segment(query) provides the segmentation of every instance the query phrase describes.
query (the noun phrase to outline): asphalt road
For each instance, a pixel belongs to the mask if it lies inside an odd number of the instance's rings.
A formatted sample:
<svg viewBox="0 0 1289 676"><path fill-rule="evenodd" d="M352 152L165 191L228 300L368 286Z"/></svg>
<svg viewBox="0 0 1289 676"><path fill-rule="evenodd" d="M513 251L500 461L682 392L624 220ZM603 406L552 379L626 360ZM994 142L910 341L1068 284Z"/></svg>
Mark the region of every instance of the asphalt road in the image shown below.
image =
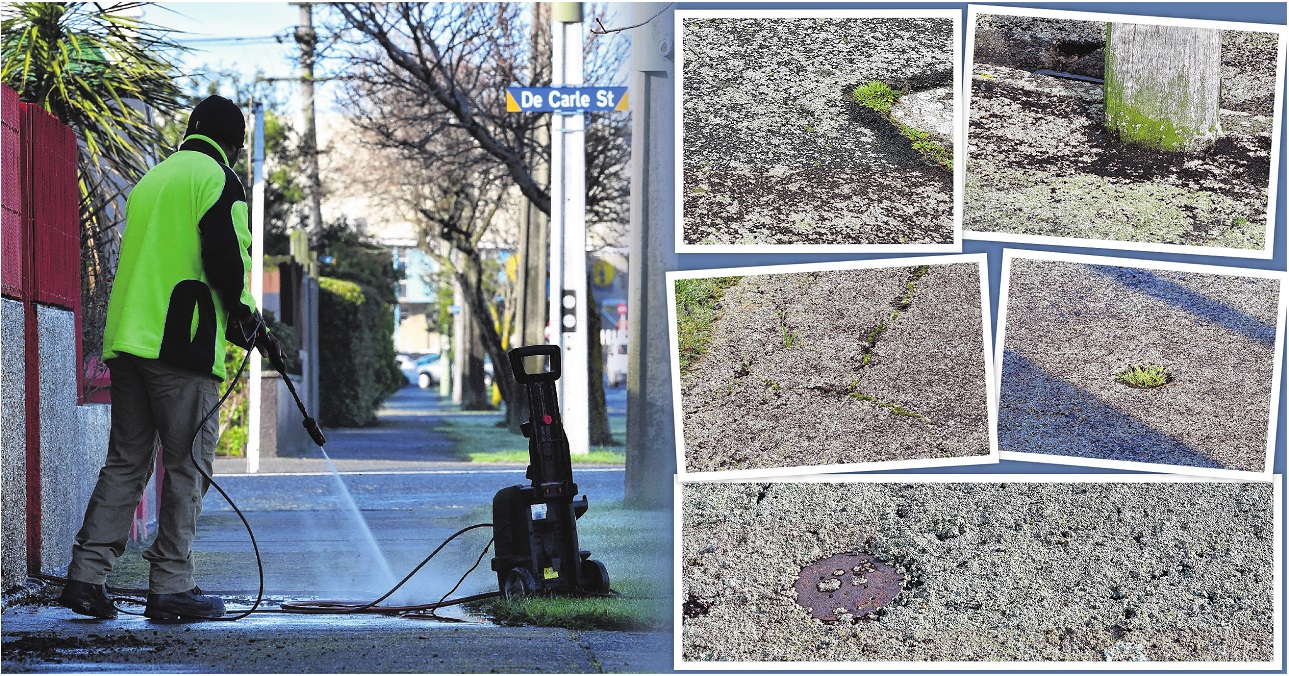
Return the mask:
<svg viewBox="0 0 1289 676"><path fill-rule="evenodd" d="M1012 262L1002 364L998 432L1001 451L1261 472L1266 470L1279 284L1271 279L1015 258ZM1133 363L1165 366L1172 381L1151 389L1134 388L1117 381L1115 375Z"/></svg>
<svg viewBox="0 0 1289 676"><path fill-rule="evenodd" d="M6 672L397 672L534 672L669 671L671 634L565 630L555 628L498 626L459 607L442 612L443 621L364 616L257 615L234 623L158 624L127 614L114 621L93 621L57 607L23 606L3 613L3 667ZM244 475L240 461L221 461L216 480L234 498L254 529L265 563L266 608L286 600L372 600L414 567L449 534L467 525L489 521L491 498L499 488L525 482L522 465L472 465L451 460L450 444L433 430L438 421L451 414L433 394L410 387L397 395L381 416L415 421L391 435L383 427L327 433L341 469L338 481L320 458L275 459L272 471ZM256 566L245 531L230 507L212 490L206 499L194 551L198 582L205 590L226 596L231 610L247 606L256 591ZM438 601L476 561L489 537L483 528L450 545L389 602L404 603ZM589 497L592 508L622 501L625 475L622 467L587 467L573 470L582 493ZM134 588L146 586L147 570L133 544L119 562L109 584ZM496 589L496 581L485 560L464 582L455 596Z"/></svg>

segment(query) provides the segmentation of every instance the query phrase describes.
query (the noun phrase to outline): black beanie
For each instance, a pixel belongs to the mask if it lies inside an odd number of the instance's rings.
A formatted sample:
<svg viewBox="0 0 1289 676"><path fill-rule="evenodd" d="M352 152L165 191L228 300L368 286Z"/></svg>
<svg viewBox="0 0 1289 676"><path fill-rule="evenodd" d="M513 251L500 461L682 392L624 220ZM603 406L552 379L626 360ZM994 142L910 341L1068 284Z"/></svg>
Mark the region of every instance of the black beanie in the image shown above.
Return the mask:
<svg viewBox="0 0 1289 676"><path fill-rule="evenodd" d="M245 142L245 120L242 112L238 106L230 100L218 95L213 95L203 100L194 107L190 114L185 135L199 134L234 147L242 147Z"/></svg>

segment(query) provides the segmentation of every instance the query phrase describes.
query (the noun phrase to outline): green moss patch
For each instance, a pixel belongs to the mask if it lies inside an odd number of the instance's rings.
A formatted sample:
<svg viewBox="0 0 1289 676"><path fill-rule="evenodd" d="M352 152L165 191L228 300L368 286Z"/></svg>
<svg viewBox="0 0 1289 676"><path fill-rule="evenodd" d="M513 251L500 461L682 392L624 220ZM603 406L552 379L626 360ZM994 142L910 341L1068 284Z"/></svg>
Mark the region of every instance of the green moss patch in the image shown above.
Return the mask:
<svg viewBox="0 0 1289 676"><path fill-rule="evenodd" d="M894 89L883 81L872 81L856 88L852 93L853 98L861 105L876 112L898 129L902 135L910 141L914 150L935 163L949 169L953 169L953 160L952 151L930 138L928 133L902 123L894 119L890 112L891 108L902 96L903 92Z"/></svg>
<svg viewBox="0 0 1289 676"><path fill-rule="evenodd" d="M880 81L872 81L856 88L853 92L854 99L864 106L880 113L888 113L893 104L898 101L902 93L890 87L887 83Z"/></svg>

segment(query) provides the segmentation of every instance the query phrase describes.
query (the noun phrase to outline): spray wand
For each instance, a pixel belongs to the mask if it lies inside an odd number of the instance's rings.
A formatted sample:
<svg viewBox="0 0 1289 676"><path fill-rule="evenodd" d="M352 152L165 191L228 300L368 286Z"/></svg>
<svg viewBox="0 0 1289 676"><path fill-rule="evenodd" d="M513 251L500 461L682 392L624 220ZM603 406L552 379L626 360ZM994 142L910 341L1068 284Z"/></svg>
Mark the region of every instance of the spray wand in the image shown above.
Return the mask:
<svg viewBox="0 0 1289 676"><path fill-rule="evenodd" d="M303 417L303 425L314 443L321 448L325 446L326 438L315 419L310 416L296 390L290 377L287 373L285 364L279 351L274 349L263 349L274 369L282 376Z"/></svg>

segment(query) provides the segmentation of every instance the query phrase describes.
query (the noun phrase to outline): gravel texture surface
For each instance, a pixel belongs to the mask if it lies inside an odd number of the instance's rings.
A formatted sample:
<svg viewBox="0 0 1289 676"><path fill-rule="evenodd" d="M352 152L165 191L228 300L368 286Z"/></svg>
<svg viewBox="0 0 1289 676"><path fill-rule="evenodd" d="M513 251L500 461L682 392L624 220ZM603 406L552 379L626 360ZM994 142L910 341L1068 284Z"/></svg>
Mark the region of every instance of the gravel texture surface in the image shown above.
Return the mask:
<svg viewBox="0 0 1289 676"><path fill-rule="evenodd" d="M952 243L952 173L923 159L891 123L852 101L854 87L878 79L910 93L953 84L953 22L936 18L796 19L731 19L683 18L683 242L688 245Z"/></svg>
<svg viewBox="0 0 1289 676"><path fill-rule="evenodd" d="M681 485L682 655L686 661L1088 661L1140 659L1171 661L1267 661L1273 659L1274 533L1272 485L1245 483L693 483ZM903 572L903 592L875 618L825 623L798 604L794 587L802 568L836 553L869 552Z"/></svg>
<svg viewBox="0 0 1289 676"><path fill-rule="evenodd" d="M1012 259L1007 308L999 408L999 444L1002 451L1033 453L1265 472L1279 282L1269 279L1025 259ZM1173 381L1157 388L1134 388L1117 381L1114 375L1130 364L1154 364L1166 367Z"/></svg>
<svg viewBox="0 0 1289 676"><path fill-rule="evenodd" d="M964 228L973 231L1262 250L1265 245L1277 37L1269 33L1223 31L1221 139L1203 152L1171 153L1126 146L1104 131L1101 85L1032 74L1032 70L1049 69L1100 78L1103 74L1104 23L985 15L978 18L971 90Z"/></svg>
<svg viewBox="0 0 1289 676"><path fill-rule="evenodd" d="M687 471L739 470L987 455L989 451L987 396L983 351L979 266L973 263L932 265L918 278L919 267L898 267L747 276L724 292L709 351L680 378ZM870 341L878 324L884 327Z"/></svg>

